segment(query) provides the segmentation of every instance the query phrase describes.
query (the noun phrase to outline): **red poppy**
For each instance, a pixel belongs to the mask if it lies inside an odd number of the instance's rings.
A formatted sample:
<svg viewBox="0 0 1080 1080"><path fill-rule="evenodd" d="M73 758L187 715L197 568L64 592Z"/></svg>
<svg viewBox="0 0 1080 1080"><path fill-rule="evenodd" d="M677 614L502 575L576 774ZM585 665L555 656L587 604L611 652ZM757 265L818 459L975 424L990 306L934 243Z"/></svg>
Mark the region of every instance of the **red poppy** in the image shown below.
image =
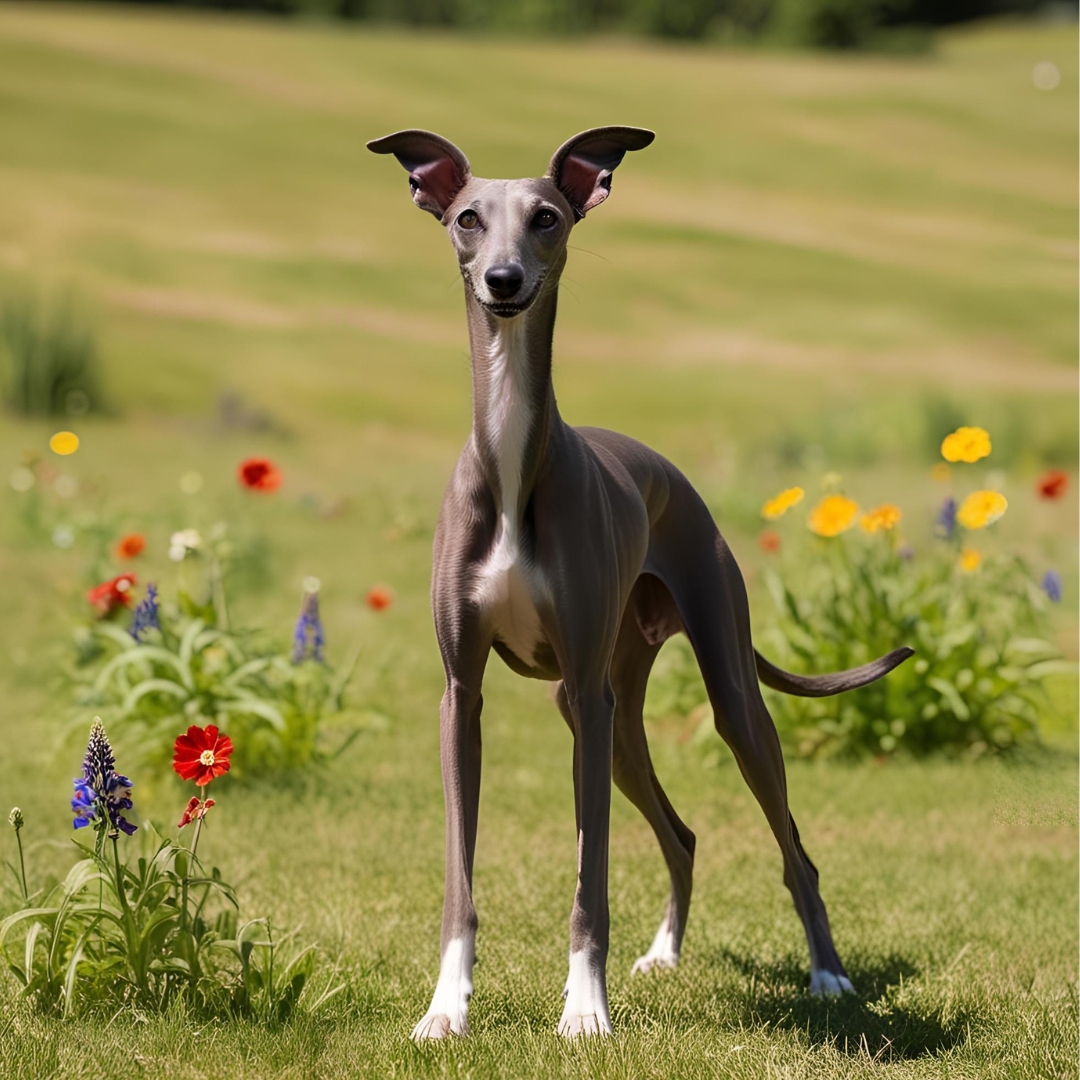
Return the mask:
<svg viewBox="0 0 1080 1080"><path fill-rule="evenodd" d="M138 533L131 533L122 537L117 546L116 551L117 557L122 560L128 560L136 557L144 551L146 544L145 536Z"/></svg>
<svg viewBox="0 0 1080 1080"><path fill-rule="evenodd" d="M87 601L103 616L107 616L120 607L130 605L131 599L131 590L136 581L135 574L125 573L90 589L86 594Z"/></svg>
<svg viewBox="0 0 1080 1080"><path fill-rule="evenodd" d="M369 592L367 596L367 604L375 611L383 611L390 607L393 601L394 596L393 592L389 587L382 585L376 585Z"/></svg>
<svg viewBox="0 0 1080 1080"><path fill-rule="evenodd" d="M1069 487L1069 475L1064 469L1052 469L1045 472L1037 481L1036 488L1038 494L1042 499L1054 500L1063 496Z"/></svg>
<svg viewBox="0 0 1080 1080"><path fill-rule="evenodd" d="M282 473L268 458L252 457L243 461L238 468L238 478L241 484L249 489L266 493L272 493L280 487L282 480Z"/></svg>
<svg viewBox="0 0 1080 1080"><path fill-rule="evenodd" d="M178 827L182 828L191 822L202 818L215 803L214 799L208 799L202 803L197 797L193 796L189 801L184 811Z"/></svg>
<svg viewBox="0 0 1080 1080"><path fill-rule="evenodd" d="M761 549L768 553L773 554L779 551L781 544L780 536L773 529L765 529L759 534L758 543Z"/></svg>
<svg viewBox="0 0 1080 1080"><path fill-rule="evenodd" d="M185 734L177 737L174 746L174 771L185 780L194 780L199 787L207 785L216 777L230 770L229 757L235 749L229 736L221 735L217 726L209 725L204 729L191 725Z"/></svg>

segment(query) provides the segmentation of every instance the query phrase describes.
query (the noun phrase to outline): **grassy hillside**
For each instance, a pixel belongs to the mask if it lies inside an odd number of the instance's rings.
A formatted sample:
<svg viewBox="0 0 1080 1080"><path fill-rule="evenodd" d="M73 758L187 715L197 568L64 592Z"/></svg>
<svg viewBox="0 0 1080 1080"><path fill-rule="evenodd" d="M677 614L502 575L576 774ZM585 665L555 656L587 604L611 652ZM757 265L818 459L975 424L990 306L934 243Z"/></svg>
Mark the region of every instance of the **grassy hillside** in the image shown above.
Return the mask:
<svg viewBox="0 0 1080 1080"><path fill-rule="evenodd" d="M320 576L331 659L364 645L354 696L389 719L326 770L292 783L222 787L206 851L239 878L245 901L338 955L353 988L328 1014L281 1031L124 1015L67 1025L33 1016L0 981L0 1073L13 1076L298 1077L1064 1076L1076 1073L1077 861L1074 679L1047 724L1064 729L1051 753L1016 763L791 767L792 802L860 998L832 1005L807 999L805 950L764 821L728 758L711 770L674 729L654 732L656 766L673 801L699 836L697 887L681 970L631 982L628 967L651 938L665 892L662 865L648 829L621 798L613 802L611 984L615 1040L567 1047L555 1041L575 866L570 743L545 689L491 665L485 691L485 768L476 887L481 926L472 1042L418 1050L406 1042L436 976L443 848L436 709L443 679L427 607L431 529L443 485L469 426L468 364L460 281L439 226L410 205L404 172L363 149L365 140L405 126L428 126L459 143L480 175L537 174L570 133L609 121L654 127L658 141L620 167L610 200L577 229L561 302L555 383L565 417L632 432L676 460L703 490L751 577L761 500L837 468L860 499L901 501L912 530L924 529L940 496L927 480L942 422L988 425L1011 505L999 541L1057 560L1068 590L1058 626L1065 652L1076 657L1077 488L1053 508L1035 502L1030 483L1043 464L1076 465L1077 31L998 25L941 37L931 56L908 60L729 52L614 42L531 42L335 29L140 9L0 5L0 301L28 288L75 291L99 336L112 415L77 421L83 448L58 466L82 485L75 499L56 502L81 538L69 551L33 539L16 492L0 494L0 732L5 750L0 806L23 805L37 874L64 865L71 775L81 756L60 671L87 583L86 524L102 505L150 540L140 579L169 580L168 533L221 520L269 540L268 576L238 596L237 617L290 632L303 574ZM235 490L235 463L256 451L273 456L287 477L279 498L254 505ZM28 450L43 452L55 423L0 419L0 477ZM137 776L139 810L171 826L185 797L167 776ZM270 425L223 423L216 403L230 390ZM395 606L375 617L363 596L377 580L395 587ZM1036 91L1030 70L1047 59L1061 70L1058 90ZM176 480L193 469L206 479L199 495L182 495Z"/></svg>

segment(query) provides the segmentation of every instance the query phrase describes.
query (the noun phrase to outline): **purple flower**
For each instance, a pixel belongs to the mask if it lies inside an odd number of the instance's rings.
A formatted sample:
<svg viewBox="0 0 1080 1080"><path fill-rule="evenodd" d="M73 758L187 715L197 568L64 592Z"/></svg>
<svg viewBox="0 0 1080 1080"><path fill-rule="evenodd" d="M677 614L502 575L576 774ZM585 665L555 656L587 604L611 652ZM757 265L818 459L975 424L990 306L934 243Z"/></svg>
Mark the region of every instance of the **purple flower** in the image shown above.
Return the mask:
<svg viewBox="0 0 1080 1080"><path fill-rule="evenodd" d="M147 586L146 596L139 603L134 612L130 633L135 640L141 641L143 633L150 629L160 630L159 615L159 608L156 586L152 583Z"/></svg>
<svg viewBox="0 0 1080 1080"><path fill-rule="evenodd" d="M1055 570L1049 568L1044 575L1041 582L1042 589L1053 603L1059 603L1063 595L1063 584L1060 574Z"/></svg>
<svg viewBox="0 0 1080 1080"><path fill-rule="evenodd" d="M71 802L71 808L74 814L73 827L77 829L95 823L108 821L114 836L118 830L130 836L138 828L123 817L123 811L131 810L133 805L130 795L132 786L130 780L115 770L115 757L99 717L94 719L83 767L83 775L74 779L74 792Z"/></svg>
<svg viewBox="0 0 1080 1080"><path fill-rule="evenodd" d="M943 501L938 513L935 526L935 531L940 538L951 539L955 530L957 509L956 500L950 496Z"/></svg>
<svg viewBox="0 0 1080 1080"><path fill-rule="evenodd" d="M322 662L325 639L319 611L318 596L315 588L304 592L301 610L294 631L292 659L294 664L299 664L309 656L317 662Z"/></svg>

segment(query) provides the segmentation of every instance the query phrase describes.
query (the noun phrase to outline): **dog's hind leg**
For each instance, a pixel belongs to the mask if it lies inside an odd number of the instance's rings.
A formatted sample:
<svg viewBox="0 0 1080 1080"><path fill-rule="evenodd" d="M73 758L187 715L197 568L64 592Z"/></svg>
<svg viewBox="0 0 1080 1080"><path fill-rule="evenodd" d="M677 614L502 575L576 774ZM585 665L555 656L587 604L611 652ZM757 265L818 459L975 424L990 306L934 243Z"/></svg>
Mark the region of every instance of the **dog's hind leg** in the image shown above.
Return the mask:
<svg viewBox="0 0 1080 1080"><path fill-rule="evenodd" d="M831 996L853 989L833 944L825 906L819 893L818 872L806 854L788 806L785 769L776 729L760 694L750 631L748 603L742 576L728 548L709 518L708 524L699 518L693 558L671 562L672 574L666 575L699 663L714 713L717 729L732 750L746 782L762 808L783 855L785 881L805 930L811 958L811 992Z"/></svg>

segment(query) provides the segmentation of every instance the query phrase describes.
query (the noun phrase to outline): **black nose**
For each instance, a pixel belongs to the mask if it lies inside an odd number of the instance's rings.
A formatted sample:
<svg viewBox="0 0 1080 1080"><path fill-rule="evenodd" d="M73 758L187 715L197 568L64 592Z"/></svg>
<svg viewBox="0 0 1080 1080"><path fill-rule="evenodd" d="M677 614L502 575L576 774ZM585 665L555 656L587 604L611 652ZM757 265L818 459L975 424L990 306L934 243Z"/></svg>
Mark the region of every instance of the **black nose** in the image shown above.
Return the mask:
<svg viewBox="0 0 1080 1080"><path fill-rule="evenodd" d="M491 292L500 300L510 300L517 294L524 282L525 275L521 266L512 263L492 266L485 272L484 279Z"/></svg>

